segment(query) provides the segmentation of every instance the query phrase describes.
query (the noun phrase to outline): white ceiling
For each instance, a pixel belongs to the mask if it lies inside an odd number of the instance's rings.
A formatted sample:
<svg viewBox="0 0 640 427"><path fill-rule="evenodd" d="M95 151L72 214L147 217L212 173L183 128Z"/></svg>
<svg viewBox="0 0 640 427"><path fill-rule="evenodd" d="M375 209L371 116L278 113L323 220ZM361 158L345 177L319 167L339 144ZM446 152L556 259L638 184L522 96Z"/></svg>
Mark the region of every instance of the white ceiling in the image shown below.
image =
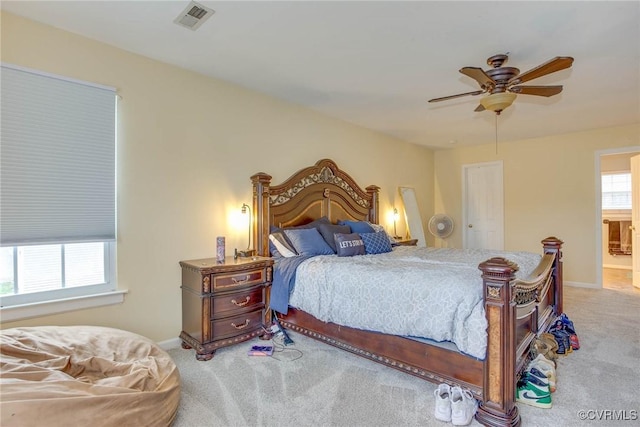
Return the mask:
<svg viewBox="0 0 640 427"><path fill-rule="evenodd" d="M474 112L481 96L469 96L439 103L427 103L427 99L478 90L478 83L457 71L465 65L487 69L486 58L495 54L509 52L508 66L517 67L523 72L557 56L574 56L573 67L526 83L534 85L564 85L563 93L549 98L522 95L498 117L498 138L502 142L640 122L640 1L573 2L395 1L265 1L199 2L217 12L195 32L172 23L189 1L1 1L2 9L146 56L238 84L407 141L437 148L495 142L494 112Z"/></svg>

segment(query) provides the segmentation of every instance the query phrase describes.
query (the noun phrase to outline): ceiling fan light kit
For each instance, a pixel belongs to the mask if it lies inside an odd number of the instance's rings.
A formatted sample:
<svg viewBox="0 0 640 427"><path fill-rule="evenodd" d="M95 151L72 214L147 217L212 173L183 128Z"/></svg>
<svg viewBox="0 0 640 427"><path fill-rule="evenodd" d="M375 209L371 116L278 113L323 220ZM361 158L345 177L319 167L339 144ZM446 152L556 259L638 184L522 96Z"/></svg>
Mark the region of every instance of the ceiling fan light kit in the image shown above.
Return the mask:
<svg viewBox="0 0 640 427"><path fill-rule="evenodd" d="M459 72L476 80L480 86L480 90L443 97L431 99L427 102L438 102L471 95L489 94L480 100L480 105L474 110L478 112L488 110L497 114L512 105L518 94L549 97L560 93L563 89L562 85L548 86L521 86L522 83L571 67L573 62L573 57L556 57L521 74L519 68L502 66L508 59L507 54L498 54L487 59L487 64L494 68L486 70L476 67L462 67Z"/></svg>
<svg viewBox="0 0 640 427"><path fill-rule="evenodd" d="M480 100L480 104L487 110L492 111L498 114L503 110L511 105L518 95L510 92L501 92L488 95L484 97Z"/></svg>

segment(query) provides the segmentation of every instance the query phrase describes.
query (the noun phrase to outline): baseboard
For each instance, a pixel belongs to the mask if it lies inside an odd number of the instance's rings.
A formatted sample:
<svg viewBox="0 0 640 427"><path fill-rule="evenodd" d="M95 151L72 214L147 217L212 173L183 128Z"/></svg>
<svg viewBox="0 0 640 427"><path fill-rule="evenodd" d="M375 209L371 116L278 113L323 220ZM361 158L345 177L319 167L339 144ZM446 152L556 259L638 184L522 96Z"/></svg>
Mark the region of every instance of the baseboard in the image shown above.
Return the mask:
<svg viewBox="0 0 640 427"><path fill-rule="evenodd" d="M581 288L602 289L602 285L601 287L600 285L593 283L575 282L573 281L564 281L563 285L566 286L577 287Z"/></svg>
<svg viewBox="0 0 640 427"><path fill-rule="evenodd" d="M181 342L180 338L176 337L168 340L162 341L157 343L159 347L166 351L169 350L180 347L181 346Z"/></svg>
<svg viewBox="0 0 640 427"><path fill-rule="evenodd" d="M604 263L603 268L616 269L627 270L631 271L632 270L632 266L617 265L613 264L614 265L605 264Z"/></svg>

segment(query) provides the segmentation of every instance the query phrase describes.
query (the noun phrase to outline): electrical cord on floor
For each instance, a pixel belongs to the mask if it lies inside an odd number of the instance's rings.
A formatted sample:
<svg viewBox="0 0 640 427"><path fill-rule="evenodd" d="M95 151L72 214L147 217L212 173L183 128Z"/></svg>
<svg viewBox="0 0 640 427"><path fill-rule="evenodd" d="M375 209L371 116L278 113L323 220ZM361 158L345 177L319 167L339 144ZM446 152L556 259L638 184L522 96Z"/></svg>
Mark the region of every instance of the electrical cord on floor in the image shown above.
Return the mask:
<svg viewBox="0 0 640 427"><path fill-rule="evenodd" d="M289 362L297 360L305 354L300 350L287 346L286 347L284 343L286 338L283 334L279 334L270 339L274 347L274 352L271 357L279 361L287 361ZM285 359L276 356L278 354L282 356L286 356ZM292 355L291 357L285 355Z"/></svg>

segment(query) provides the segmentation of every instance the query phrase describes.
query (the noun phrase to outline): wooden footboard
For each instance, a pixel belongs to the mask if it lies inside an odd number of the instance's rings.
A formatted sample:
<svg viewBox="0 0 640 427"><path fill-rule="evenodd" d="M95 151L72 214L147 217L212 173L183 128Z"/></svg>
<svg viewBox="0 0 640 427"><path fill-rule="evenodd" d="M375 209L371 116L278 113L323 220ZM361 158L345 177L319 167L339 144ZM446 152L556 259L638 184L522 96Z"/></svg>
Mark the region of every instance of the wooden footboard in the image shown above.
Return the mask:
<svg viewBox="0 0 640 427"><path fill-rule="evenodd" d="M482 390L482 398L476 419L484 425L493 426L513 426L520 425L520 418L515 402L516 383L529 358L529 349L537 334L543 332L557 314L562 312L562 270L561 249L562 241L554 237L550 237L542 241L544 248L544 255L541 262L531 275L524 280L514 279L518 266L503 258L494 258L481 263L479 268L482 272L486 316L488 321L487 354L484 363Z"/></svg>

